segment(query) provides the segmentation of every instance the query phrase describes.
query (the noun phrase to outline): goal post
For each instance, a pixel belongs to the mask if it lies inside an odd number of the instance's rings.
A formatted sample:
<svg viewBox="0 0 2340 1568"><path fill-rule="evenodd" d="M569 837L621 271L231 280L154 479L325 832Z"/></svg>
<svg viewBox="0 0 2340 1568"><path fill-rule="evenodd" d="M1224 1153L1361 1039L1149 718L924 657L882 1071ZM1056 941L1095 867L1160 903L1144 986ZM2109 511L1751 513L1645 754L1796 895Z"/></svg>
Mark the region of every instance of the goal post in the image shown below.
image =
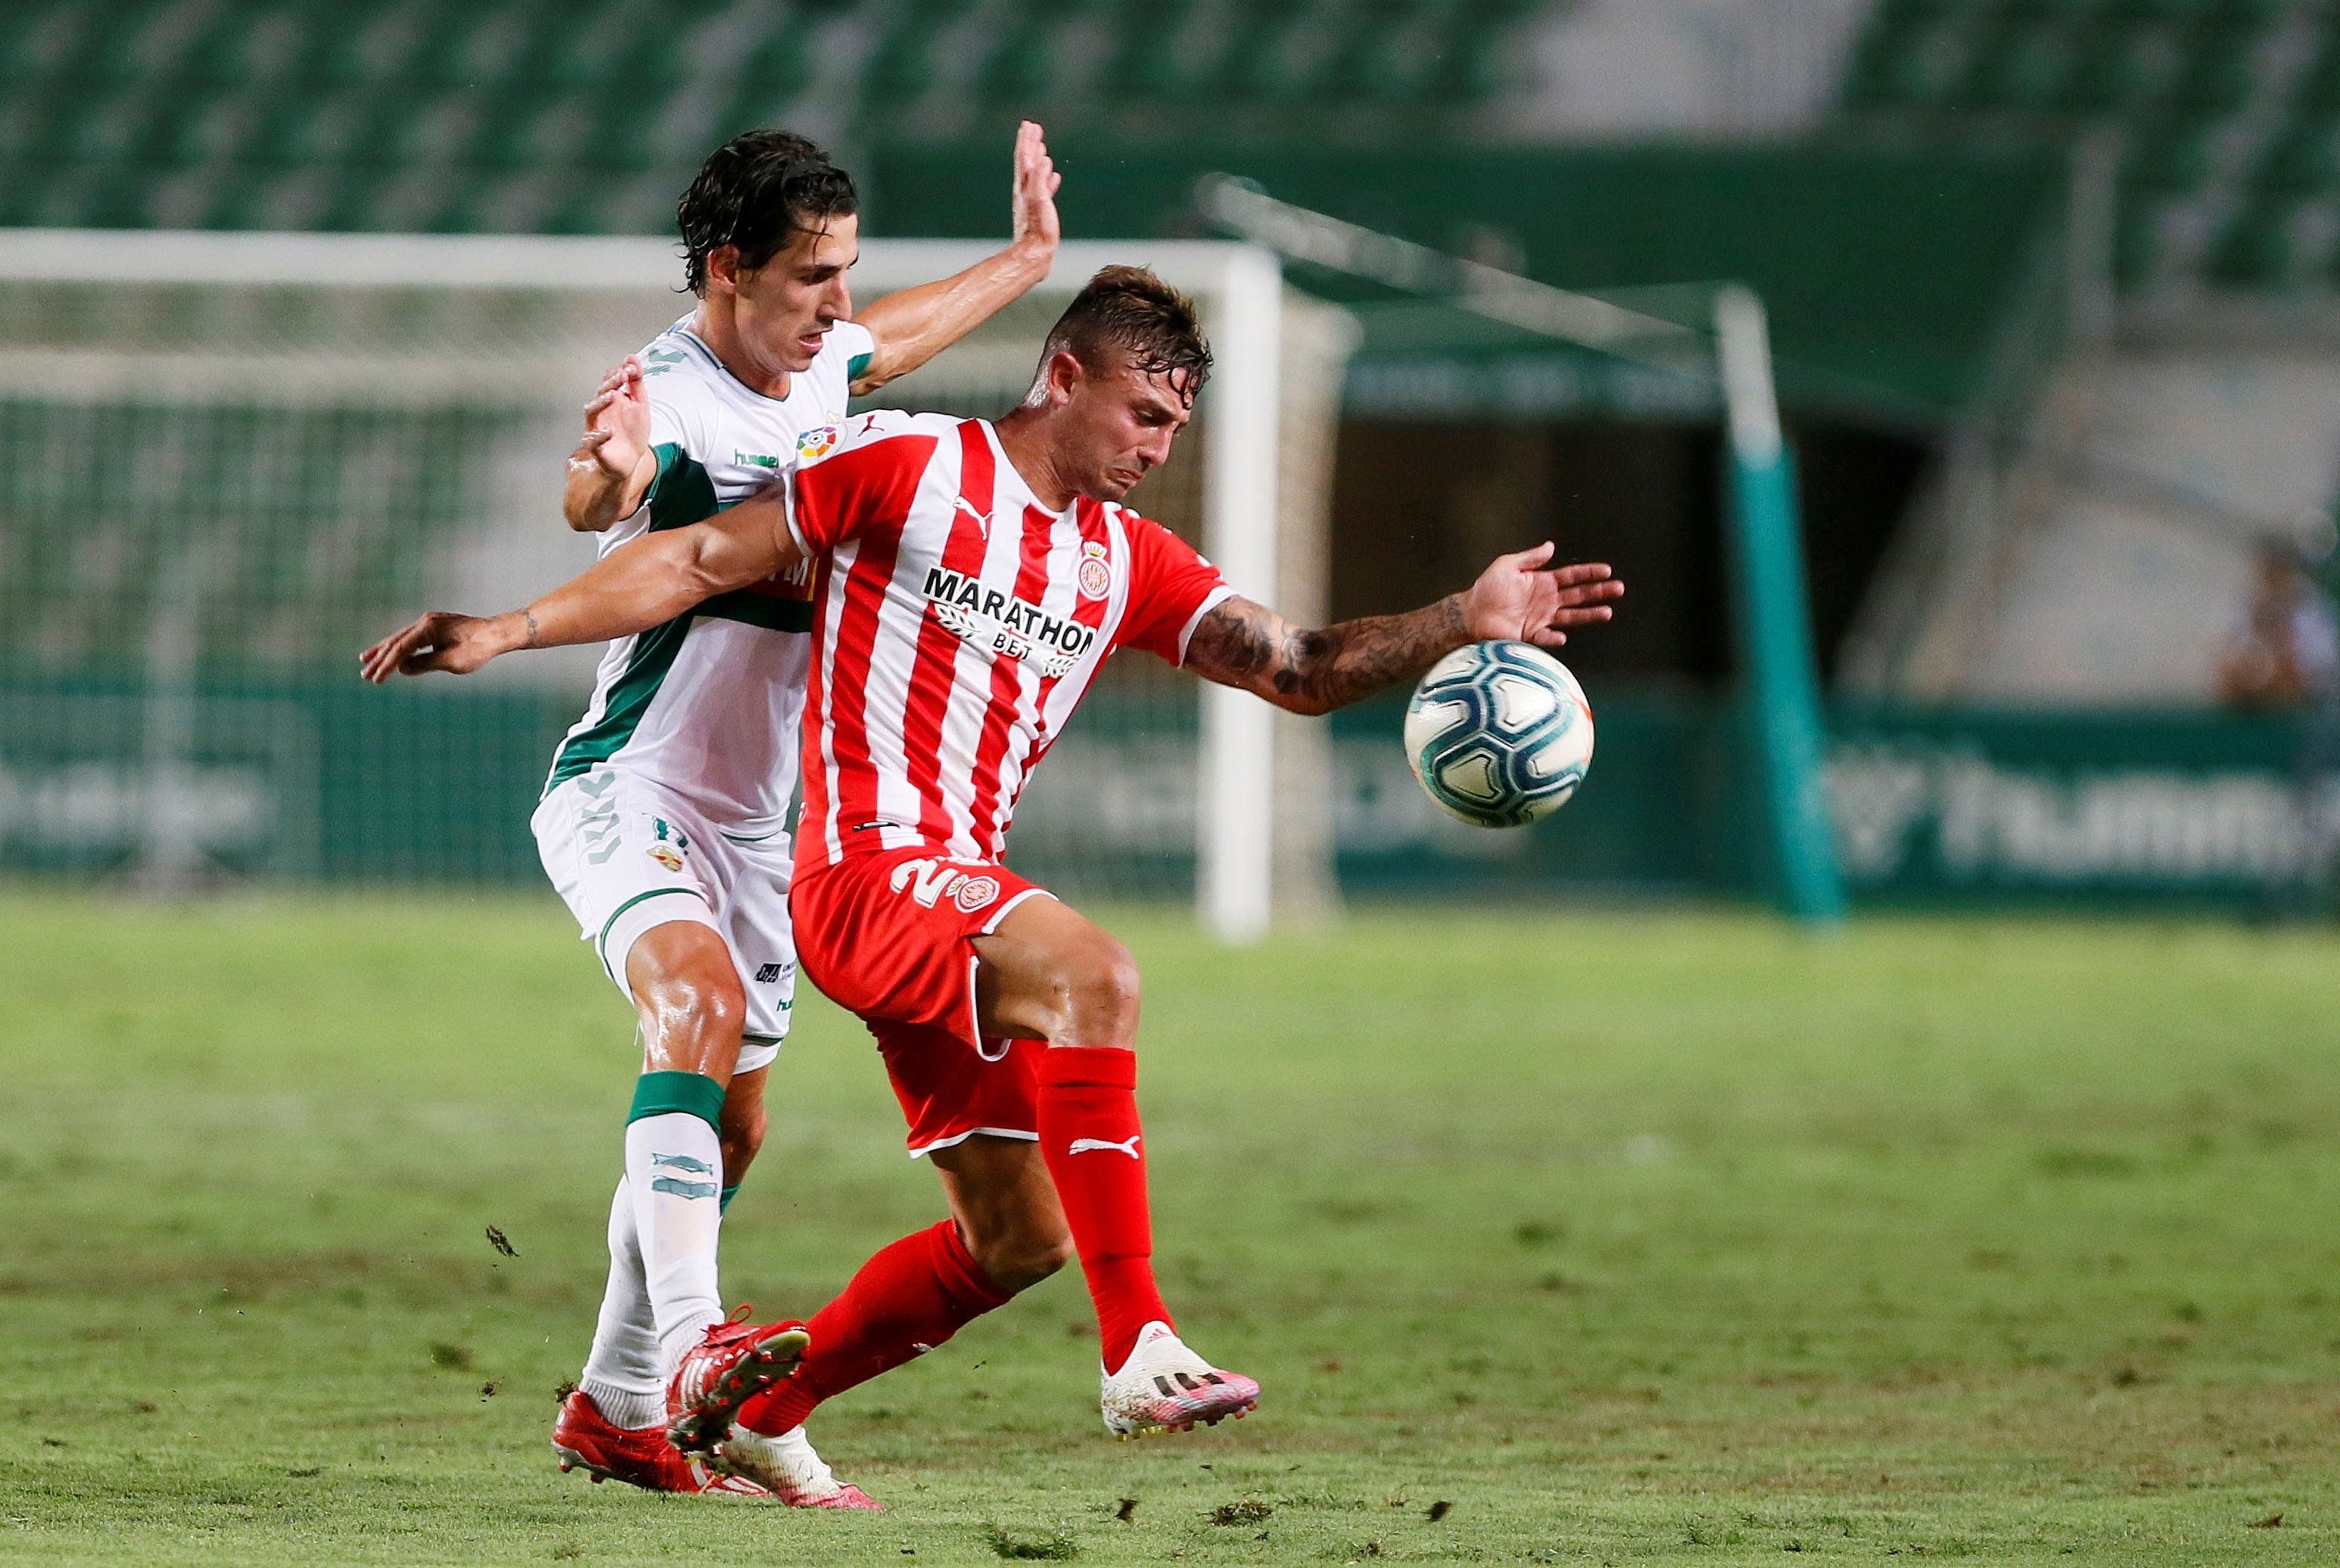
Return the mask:
<svg viewBox="0 0 2340 1568"><path fill-rule="evenodd" d="M1792 467L1781 428L1764 309L1752 290L1731 284L1716 292L1713 306L1717 356L1725 415L1737 610L1734 620L1756 739L1753 749L1776 894L1785 912L1808 922L1828 925L1843 918L1844 895L1824 788L1825 731L1819 700Z"/></svg>
<svg viewBox="0 0 2340 1568"><path fill-rule="evenodd" d="M1746 700L1747 762L1760 806L1764 878L1780 911L1800 921L1825 926L1843 918L1844 898L1826 790L1825 729L1814 655L1792 462L1783 436L1764 309L1753 291L1740 284L1679 284L1666 292L1696 300L1707 318L1694 323L1662 318L1606 299L1562 288L1277 199L1249 180L1213 173L1195 184L1195 208L1225 231L1290 259L1403 294L1443 302L1462 312L1555 342L1630 361L1705 385L1722 415L1727 461L1723 481L1731 600Z"/></svg>
<svg viewBox="0 0 2340 1568"><path fill-rule="evenodd" d="M581 705L594 650L508 660L463 687L495 699L472 704L431 681L392 693L360 692L351 672L356 645L427 601L487 608L542 590L592 558L557 516L562 463L600 372L689 309L676 246L656 238L0 231L0 866L181 886L271 876L379 879L532 876L524 817L552 736ZM1296 835L1278 835L1274 715L1234 692L1199 700L1186 676L1116 669L1034 784L1016 837L1040 871L1091 896L1192 896L1210 929L1233 941L1265 930ZM1199 301L1218 362L1189 439L1131 501L1203 547L1243 593L1274 600L1294 395L1329 429L1338 397L1284 378L1284 283L1274 254L1240 243L1126 241L1066 243L1046 282L964 342L866 402L997 417L1028 388L1045 330L1089 275L1107 263L1145 263ZM983 242L871 239L851 276L858 304L955 272L996 250ZM1317 481L1300 507L1324 510L1329 464L1298 465Z"/></svg>

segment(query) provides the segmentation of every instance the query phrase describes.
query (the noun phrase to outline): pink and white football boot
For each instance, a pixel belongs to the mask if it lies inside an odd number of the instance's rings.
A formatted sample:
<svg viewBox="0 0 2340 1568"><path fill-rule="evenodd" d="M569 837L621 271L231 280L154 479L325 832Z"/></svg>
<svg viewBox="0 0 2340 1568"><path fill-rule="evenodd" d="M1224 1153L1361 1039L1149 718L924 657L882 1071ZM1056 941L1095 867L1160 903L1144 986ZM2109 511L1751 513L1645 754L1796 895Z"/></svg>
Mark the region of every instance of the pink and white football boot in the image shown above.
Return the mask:
<svg viewBox="0 0 2340 1568"><path fill-rule="evenodd" d="M704 1460L730 1432L739 1410L753 1394L794 1373L810 1342L805 1325L793 1321L759 1325L745 1322L752 1309L742 1304L726 1322L709 1326L701 1342L685 1353L668 1384L668 1438L684 1454Z"/></svg>
<svg viewBox="0 0 2340 1568"><path fill-rule="evenodd" d="M729 1435L717 1444L709 1461L713 1467L756 1484L791 1507L883 1511L883 1506L857 1486L838 1481L829 1467L812 1448L801 1424L775 1437L735 1423Z"/></svg>
<svg viewBox="0 0 2340 1568"><path fill-rule="evenodd" d="M598 1483L615 1480L652 1491L714 1494L769 1501L773 1494L750 1480L712 1469L681 1454L669 1443L665 1426L626 1429L608 1421L590 1396L581 1390L570 1392L558 1416L550 1440L563 1473L582 1468Z"/></svg>
<svg viewBox="0 0 2340 1568"><path fill-rule="evenodd" d="M1182 1343L1167 1324L1155 1320L1141 1331L1121 1371L1103 1373L1100 1406L1106 1430L1124 1440L1158 1431L1188 1432L1197 1424L1211 1425L1231 1415L1239 1417L1255 1408L1261 1389L1254 1379L1215 1368Z"/></svg>

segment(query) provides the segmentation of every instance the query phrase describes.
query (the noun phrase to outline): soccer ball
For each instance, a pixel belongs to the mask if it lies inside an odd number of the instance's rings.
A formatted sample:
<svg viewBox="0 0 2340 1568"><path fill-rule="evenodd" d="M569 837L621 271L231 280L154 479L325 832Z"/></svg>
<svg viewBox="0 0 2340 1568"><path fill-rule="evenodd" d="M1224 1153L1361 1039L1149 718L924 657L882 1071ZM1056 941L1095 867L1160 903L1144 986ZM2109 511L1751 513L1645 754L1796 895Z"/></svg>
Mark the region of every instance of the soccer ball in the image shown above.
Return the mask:
<svg viewBox="0 0 2340 1568"><path fill-rule="evenodd" d="M1565 803L1578 789L1591 759L1595 734L1589 705L1576 680L1557 660L1526 641L1502 640L1469 645L1445 656L1424 675L1409 701L1403 729L1404 746L1413 772L1433 801L1455 818L1480 827L1513 827L1542 818Z"/></svg>

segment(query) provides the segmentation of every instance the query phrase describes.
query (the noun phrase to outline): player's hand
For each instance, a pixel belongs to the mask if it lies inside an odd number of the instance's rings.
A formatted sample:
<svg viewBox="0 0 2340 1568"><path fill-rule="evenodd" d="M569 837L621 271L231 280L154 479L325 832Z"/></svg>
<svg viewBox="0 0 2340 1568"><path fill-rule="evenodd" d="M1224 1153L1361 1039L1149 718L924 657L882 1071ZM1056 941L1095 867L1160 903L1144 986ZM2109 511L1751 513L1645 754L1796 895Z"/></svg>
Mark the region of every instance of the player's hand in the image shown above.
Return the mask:
<svg viewBox="0 0 2340 1568"><path fill-rule="evenodd" d="M1610 602L1622 596L1625 587L1604 563L1584 563L1550 567L1556 547L1548 541L1530 550L1497 558L1462 597L1466 625L1474 640L1521 640L1543 647L1557 647L1567 641L1565 628L1605 621L1612 617Z"/></svg>
<svg viewBox="0 0 2340 1568"><path fill-rule="evenodd" d="M631 477L649 447L650 410L643 382L643 365L638 356L630 356L606 374L595 394L583 408L584 436L569 461L571 470L598 470L621 481Z"/></svg>
<svg viewBox="0 0 2340 1568"><path fill-rule="evenodd" d="M1061 241L1061 227L1055 200L1062 177L1055 169L1039 124L1026 121L1020 123L1015 149L1012 196L1012 248L1037 259L1052 261Z"/></svg>
<svg viewBox="0 0 2340 1568"><path fill-rule="evenodd" d="M370 683L383 684L398 674L418 675L432 671L462 674L471 673L500 654L525 645L521 630L509 625L516 616L481 618L448 612L430 612L365 650L361 656L362 677Z"/></svg>

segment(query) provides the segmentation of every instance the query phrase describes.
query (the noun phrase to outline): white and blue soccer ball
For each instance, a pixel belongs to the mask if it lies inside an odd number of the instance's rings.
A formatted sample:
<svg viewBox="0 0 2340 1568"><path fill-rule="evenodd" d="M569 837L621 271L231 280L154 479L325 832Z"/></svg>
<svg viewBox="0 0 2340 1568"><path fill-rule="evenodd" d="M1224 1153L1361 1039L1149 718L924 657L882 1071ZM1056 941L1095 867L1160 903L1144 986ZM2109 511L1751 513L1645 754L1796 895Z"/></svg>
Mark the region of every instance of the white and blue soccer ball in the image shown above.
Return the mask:
<svg viewBox="0 0 2340 1568"><path fill-rule="evenodd" d="M1468 645L1445 656L1424 675L1409 701L1403 731L1412 771L1433 801L1452 815L1478 827L1512 827L1535 820L1560 808L1572 796L1586 773L1593 752L1594 730L1589 705L1576 679L1557 660L1527 641L1500 640Z"/></svg>

